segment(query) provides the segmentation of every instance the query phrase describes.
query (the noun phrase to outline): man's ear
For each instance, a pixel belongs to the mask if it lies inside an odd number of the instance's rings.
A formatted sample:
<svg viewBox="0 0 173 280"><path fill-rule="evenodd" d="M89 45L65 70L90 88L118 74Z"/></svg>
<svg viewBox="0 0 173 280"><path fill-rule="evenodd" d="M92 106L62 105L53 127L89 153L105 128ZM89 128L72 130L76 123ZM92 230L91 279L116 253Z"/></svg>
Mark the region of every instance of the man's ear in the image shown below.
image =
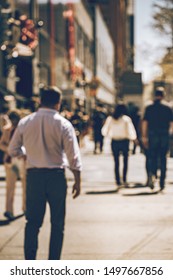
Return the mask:
<svg viewBox="0 0 173 280"><path fill-rule="evenodd" d="M54 106L55 110L59 111L60 110L61 102L60 101L59 103L55 104L55 108Z"/></svg>

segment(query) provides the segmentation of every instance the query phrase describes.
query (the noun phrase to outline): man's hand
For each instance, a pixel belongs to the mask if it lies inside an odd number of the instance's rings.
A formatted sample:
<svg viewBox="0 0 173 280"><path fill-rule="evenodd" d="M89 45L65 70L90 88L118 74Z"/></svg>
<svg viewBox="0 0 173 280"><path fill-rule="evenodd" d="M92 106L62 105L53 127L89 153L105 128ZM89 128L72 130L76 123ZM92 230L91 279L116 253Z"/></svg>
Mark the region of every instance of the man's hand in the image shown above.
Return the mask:
<svg viewBox="0 0 173 280"><path fill-rule="evenodd" d="M135 145L139 145L139 142L137 138L133 141Z"/></svg>
<svg viewBox="0 0 173 280"><path fill-rule="evenodd" d="M27 158L28 157L24 154L19 156L18 155L18 159L23 159L25 162Z"/></svg>
<svg viewBox="0 0 173 280"><path fill-rule="evenodd" d="M74 199L80 195L80 192L81 188L79 183L75 182L73 186L72 192L73 196L73 200Z"/></svg>
<svg viewBox="0 0 173 280"><path fill-rule="evenodd" d="M74 199L79 196L81 189L81 184L80 171L76 170L72 170L72 171L74 175L75 182L72 189L73 199Z"/></svg>
<svg viewBox="0 0 173 280"><path fill-rule="evenodd" d="M142 142L145 149L148 149L148 138L146 137L142 137Z"/></svg>

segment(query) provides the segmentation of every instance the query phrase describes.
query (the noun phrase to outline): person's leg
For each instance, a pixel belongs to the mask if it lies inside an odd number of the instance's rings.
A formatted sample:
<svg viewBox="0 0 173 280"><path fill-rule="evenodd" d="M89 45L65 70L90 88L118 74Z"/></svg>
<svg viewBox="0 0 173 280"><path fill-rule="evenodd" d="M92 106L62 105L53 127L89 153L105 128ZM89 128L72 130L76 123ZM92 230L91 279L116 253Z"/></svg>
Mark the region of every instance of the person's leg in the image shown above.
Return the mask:
<svg viewBox="0 0 173 280"><path fill-rule="evenodd" d="M119 166L119 148L118 141L114 141L114 139L111 144L112 151L114 159L114 166L115 178L118 185L122 184L121 183L120 181Z"/></svg>
<svg viewBox="0 0 173 280"><path fill-rule="evenodd" d="M103 150L104 138L101 134L100 139L100 152L102 153Z"/></svg>
<svg viewBox="0 0 173 280"><path fill-rule="evenodd" d="M149 171L150 175L154 175L155 177L157 170L158 166L158 162L159 154L160 144L159 144L160 142L159 137L156 135L151 135L151 137L149 139L149 147L148 151L149 165Z"/></svg>
<svg viewBox="0 0 173 280"><path fill-rule="evenodd" d="M149 145L148 154L149 172L149 186L152 190L154 187L154 182L155 180L158 167L159 150L160 145L159 144L160 141L158 135L152 134L151 134L149 138Z"/></svg>
<svg viewBox="0 0 173 280"><path fill-rule="evenodd" d="M136 143L133 142L133 145L132 154L135 154L136 152L136 147L137 147Z"/></svg>
<svg viewBox="0 0 173 280"><path fill-rule="evenodd" d="M20 176L21 181L22 193L22 209L24 213L26 209L26 164L24 160L22 159L17 160L19 161L18 165Z"/></svg>
<svg viewBox="0 0 173 280"><path fill-rule="evenodd" d="M15 172L13 171L12 166L11 164L5 164L6 180L6 213L11 213L13 216L13 205L14 199L15 185L17 180L17 176Z"/></svg>
<svg viewBox="0 0 173 280"><path fill-rule="evenodd" d="M36 255L38 246L38 237L39 229L42 225L45 212L46 204L45 180L45 174L44 172L28 171L27 174L26 200L26 220L27 220L25 228L25 234L24 247L25 259L28 260L32 260L36 259Z"/></svg>
<svg viewBox="0 0 173 280"><path fill-rule="evenodd" d="M49 255L48 259L51 260L59 260L60 258L62 249L64 233L65 214L65 210L66 192L67 186L64 172L60 171L50 171L50 174L47 179L47 199L50 207L51 219L51 231L49 249Z"/></svg>
<svg viewBox="0 0 173 280"><path fill-rule="evenodd" d="M150 172L149 165L149 154L148 149L145 149L144 151L146 159L145 164L145 165L147 176L146 186L148 186L149 182L149 176Z"/></svg>
<svg viewBox="0 0 173 280"><path fill-rule="evenodd" d="M129 142L128 140L124 140L122 143L123 160L123 182L126 183L127 179L128 163L128 156L129 146Z"/></svg>
<svg viewBox="0 0 173 280"><path fill-rule="evenodd" d="M94 136L94 149L93 153L96 154L97 152L97 139L95 135Z"/></svg>
<svg viewBox="0 0 173 280"><path fill-rule="evenodd" d="M97 141L95 139L94 144L94 154L98 153L97 152Z"/></svg>
<svg viewBox="0 0 173 280"><path fill-rule="evenodd" d="M161 152L161 162L160 160L161 164L161 169L160 184L160 188L163 189L164 189L165 185L166 172L167 166L166 152L163 150Z"/></svg>
<svg viewBox="0 0 173 280"><path fill-rule="evenodd" d="M169 139L167 135L163 136L162 136L161 140L160 155L160 167L161 171L160 182L160 187L162 191L165 187L165 182L167 166L167 157L166 159L168 149L169 147Z"/></svg>

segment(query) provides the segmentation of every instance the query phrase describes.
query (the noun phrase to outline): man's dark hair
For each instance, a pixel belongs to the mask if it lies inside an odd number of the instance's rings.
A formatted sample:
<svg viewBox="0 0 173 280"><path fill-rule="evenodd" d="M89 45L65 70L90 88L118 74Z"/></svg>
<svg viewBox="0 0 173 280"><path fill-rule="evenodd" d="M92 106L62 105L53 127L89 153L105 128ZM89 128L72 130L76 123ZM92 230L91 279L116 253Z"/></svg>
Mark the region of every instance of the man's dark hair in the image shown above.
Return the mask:
<svg viewBox="0 0 173 280"><path fill-rule="evenodd" d="M60 103L61 98L61 94L62 94L60 89L54 86L50 86L46 87L43 87L41 90L41 106L50 107L50 108L55 106L56 104Z"/></svg>
<svg viewBox="0 0 173 280"><path fill-rule="evenodd" d="M162 87L157 87L155 91L155 96L158 97L164 97L165 93L164 88Z"/></svg>

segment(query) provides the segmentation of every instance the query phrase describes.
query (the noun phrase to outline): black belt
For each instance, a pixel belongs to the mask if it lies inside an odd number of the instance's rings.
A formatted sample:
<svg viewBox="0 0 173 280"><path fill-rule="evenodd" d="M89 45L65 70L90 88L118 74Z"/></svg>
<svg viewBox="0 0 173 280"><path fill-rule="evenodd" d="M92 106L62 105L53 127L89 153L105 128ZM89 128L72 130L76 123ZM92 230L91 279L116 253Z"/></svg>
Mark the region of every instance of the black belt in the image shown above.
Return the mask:
<svg viewBox="0 0 173 280"><path fill-rule="evenodd" d="M51 172L52 171L63 172L66 170L63 168L29 168L28 167L27 172L38 172L36 171L41 172Z"/></svg>

